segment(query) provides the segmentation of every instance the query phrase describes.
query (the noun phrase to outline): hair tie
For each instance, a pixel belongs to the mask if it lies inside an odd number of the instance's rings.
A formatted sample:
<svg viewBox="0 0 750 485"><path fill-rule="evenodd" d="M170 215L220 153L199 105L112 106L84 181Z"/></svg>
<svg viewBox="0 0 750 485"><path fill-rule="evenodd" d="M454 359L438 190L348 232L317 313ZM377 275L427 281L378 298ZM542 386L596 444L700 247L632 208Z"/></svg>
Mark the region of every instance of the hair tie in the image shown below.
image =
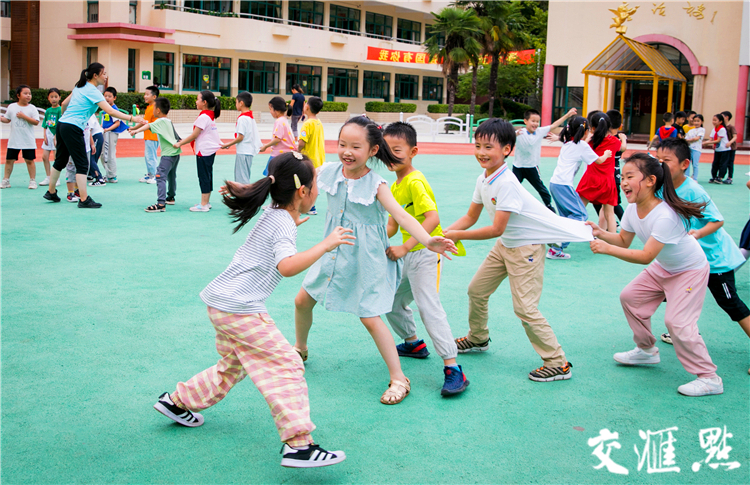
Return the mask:
<svg viewBox="0 0 750 485"><path fill-rule="evenodd" d="M298 160L302 160L303 159L303 155L300 152L296 151L292 151L293 156Z"/></svg>
<svg viewBox="0 0 750 485"><path fill-rule="evenodd" d="M301 187L301 183L299 178L297 174L295 173L293 176L295 184L296 189L300 189Z"/></svg>
<svg viewBox="0 0 750 485"><path fill-rule="evenodd" d="M268 177L271 181L271 184L274 184L275 182L275 177L273 175L269 175Z"/></svg>

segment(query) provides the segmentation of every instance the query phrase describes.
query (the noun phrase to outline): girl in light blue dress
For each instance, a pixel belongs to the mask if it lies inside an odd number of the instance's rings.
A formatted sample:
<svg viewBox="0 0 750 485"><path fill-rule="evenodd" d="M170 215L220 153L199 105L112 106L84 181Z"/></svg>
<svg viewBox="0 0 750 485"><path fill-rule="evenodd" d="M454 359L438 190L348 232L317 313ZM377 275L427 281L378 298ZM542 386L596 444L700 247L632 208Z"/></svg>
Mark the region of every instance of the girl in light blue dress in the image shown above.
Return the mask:
<svg viewBox="0 0 750 485"><path fill-rule="evenodd" d="M398 224L429 249L440 254L450 251L456 253L455 245L448 238L432 237L395 200L386 181L367 166L367 162L374 157L390 167L401 162L392 153L383 138L381 128L366 117L354 117L341 128L338 143L339 162L325 163L318 174L318 188L327 194L326 236L340 226L354 231L355 245L336 248L318 261L311 267L295 300L296 349L306 361L308 336L312 323L313 309L317 302L324 302L325 308L331 311L351 313L359 317L375 342L389 370L390 382L380 401L385 404L397 404L410 393L410 381L403 374L393 337L380 316L391 311L396 290L400 282L400 265L386 257L386 250L389 246L387 231L388 212L392 215Z"/></svg>

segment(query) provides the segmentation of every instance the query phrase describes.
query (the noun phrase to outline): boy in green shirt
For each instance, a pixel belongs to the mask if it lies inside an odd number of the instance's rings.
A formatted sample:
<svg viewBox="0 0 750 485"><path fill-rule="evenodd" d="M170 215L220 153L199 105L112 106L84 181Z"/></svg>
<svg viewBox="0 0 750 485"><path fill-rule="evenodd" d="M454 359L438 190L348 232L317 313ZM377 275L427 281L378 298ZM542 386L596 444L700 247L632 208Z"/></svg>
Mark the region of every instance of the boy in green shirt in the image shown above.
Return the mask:
<svg viewBox="0 0 750 485"><path fill-rule="evenodd" d="M62 116L62 110L60 104L60 91L56 88L49 88L47 97L51 107L46 109L44 118L42 122L43 132L43 141L42 145L43 155L43 161L46 177L39 185L44 186L49 185L50 167L50 153L56 150L55 139L57 123L58 119Z"/></svg>
<svg viewBox="0 0 750 485"><path fill-rule="evenodd" d="M155 120L145 124L136 129L129 130L131 135L148 130L157 135L161 146L161 156L156 175L157 193L157 204L146 207L145 212L165 212L166 204L174 205L175 201L176 181L176 170L180 159L181 149L173 146L181 139L177 133L171 121L166 117L170 109L170 104L167 98L159 97L154 101L154 114Z"/></svg>
<svg viewBox="0 0 750 485"><path fill-rule="evenodd" d="M416 302L423 323L444 363L445 381L441 393L444 397L462 393L469 384L460 366L456 364L457 347L439 297L441 256L428 250L402 228L403 245L389 247L386 252L390 259L396 261L403 258L402 280L395 294L393 309L386 316L393 329L405 342L397 346L398 355L425 359L429 353L423 340L418 339L412 311L408 306L412 301ZM394 197L409 214L416 218L431 236L443 236L434 195L424 175L412 166L412 160L417 154L417 133L411 125L401 122L388 124L384 132L384 138L393 153L404 161L391 169L397 173L397 181L390 187ZM393 217L389 217L387 229L390 238L400 229Z"/></svg>

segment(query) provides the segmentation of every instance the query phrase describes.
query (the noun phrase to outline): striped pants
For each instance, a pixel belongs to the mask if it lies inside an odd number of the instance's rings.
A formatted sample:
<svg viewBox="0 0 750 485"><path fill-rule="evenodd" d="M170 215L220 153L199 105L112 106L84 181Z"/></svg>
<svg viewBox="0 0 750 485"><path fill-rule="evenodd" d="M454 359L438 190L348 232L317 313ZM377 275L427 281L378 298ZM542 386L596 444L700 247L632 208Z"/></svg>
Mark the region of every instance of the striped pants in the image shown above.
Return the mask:
<svg viewBox="0 0 750 485"><path fill-rule="evenodd" d="M310 433L316 428L310 419L307 383L303 377L304 367L301 359L278 329L268 314L252 314L244 315L227 313L208 307L209 317L216 330L216 346L221 358L216 365L196 375L186 382L179 382L170 397L176 405L192 411L199 411L210 407L222 400L233 386L249 375L268 404L282 441L293 447L313 444Z"/></svg>

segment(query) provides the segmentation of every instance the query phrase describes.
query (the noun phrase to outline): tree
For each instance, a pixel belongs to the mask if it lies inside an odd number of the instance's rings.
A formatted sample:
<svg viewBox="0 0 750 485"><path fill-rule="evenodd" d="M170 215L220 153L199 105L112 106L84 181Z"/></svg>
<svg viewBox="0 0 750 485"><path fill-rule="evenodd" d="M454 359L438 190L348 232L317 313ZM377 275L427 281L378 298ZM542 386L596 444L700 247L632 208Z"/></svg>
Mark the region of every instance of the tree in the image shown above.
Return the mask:
<svg viewBox="0 0 750 485"><path fill-rule="evenodd" d="M433 12L432 14L435 20L425 42L425 47L430 59L437 59L442 66L443 73L447 80L448 88L448 115L452 116L453 108L458 81L458 74L461 69L465 69L471 64L478 67L478 61L481 50L481 44L477 39L482 36L481 21L474 10L454 7L447 7L437 14ZM471 62L474 56L477 62Z"/></svg>

